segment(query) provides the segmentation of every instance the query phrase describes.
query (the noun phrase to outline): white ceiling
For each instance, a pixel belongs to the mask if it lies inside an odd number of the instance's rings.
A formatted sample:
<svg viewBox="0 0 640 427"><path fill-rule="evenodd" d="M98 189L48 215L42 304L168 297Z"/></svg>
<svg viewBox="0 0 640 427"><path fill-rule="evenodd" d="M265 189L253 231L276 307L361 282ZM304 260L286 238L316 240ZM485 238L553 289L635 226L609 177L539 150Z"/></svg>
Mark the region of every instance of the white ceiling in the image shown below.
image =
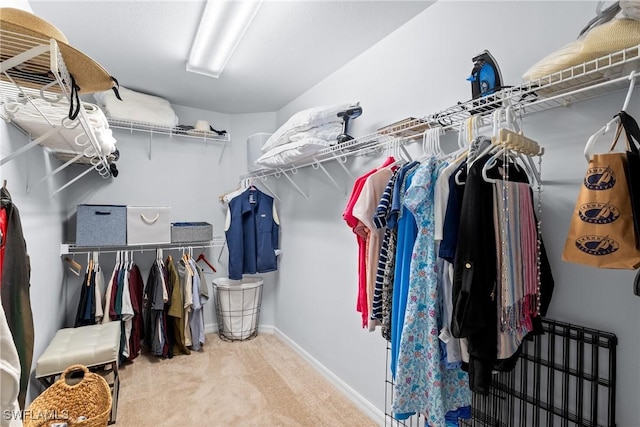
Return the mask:
<svg viewBox="0 0 640 427"><path fill-rule="evenodd" d="M329 0L265 1L220 78L216 79L186 71L186 62L204 4L203 0L183 1L149 0L144 1L30 0L33 12L61 29L71 44L96 60L125 87L165 98L174 104L227 113L239 113L276 111L408 21L434 2L429 1Z"/></svg>

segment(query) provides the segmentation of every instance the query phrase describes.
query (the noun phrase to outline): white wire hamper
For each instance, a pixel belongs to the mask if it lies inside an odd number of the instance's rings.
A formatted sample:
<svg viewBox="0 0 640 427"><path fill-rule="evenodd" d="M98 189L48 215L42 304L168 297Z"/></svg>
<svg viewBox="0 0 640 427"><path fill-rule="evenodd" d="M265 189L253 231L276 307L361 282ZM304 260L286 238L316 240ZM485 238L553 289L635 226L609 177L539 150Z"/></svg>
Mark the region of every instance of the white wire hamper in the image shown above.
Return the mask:
<svg viewBox="0 0 640 427"><path fill-rule="evenodd" d="M241 341L253 338L258 334L259 319L261 304L263 280L260 276L238 280L232 280L228 278L217 278L213 280L213 288L216 313L219 335L221 339L231 341Z"/></svg>

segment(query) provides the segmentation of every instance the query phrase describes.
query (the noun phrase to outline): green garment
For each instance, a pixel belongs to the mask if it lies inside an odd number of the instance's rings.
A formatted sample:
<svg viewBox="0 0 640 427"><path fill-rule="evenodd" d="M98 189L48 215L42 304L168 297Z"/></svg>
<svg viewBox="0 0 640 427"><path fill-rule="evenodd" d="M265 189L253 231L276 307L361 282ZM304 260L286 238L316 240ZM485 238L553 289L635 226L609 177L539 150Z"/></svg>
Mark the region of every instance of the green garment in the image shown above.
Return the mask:
<svg viewBox="0 0 640 427"><path fill-rule="evenodd" d="M179 276L171 256L169 256L165 263L169 283L167 287L171 289L170 302L168 313L169 318L167 319L174 343L172 352L174 355L183 354L190 355L190 350L185 346L184 325L184 317L183 294L184 283L180 282Z"/></svg>

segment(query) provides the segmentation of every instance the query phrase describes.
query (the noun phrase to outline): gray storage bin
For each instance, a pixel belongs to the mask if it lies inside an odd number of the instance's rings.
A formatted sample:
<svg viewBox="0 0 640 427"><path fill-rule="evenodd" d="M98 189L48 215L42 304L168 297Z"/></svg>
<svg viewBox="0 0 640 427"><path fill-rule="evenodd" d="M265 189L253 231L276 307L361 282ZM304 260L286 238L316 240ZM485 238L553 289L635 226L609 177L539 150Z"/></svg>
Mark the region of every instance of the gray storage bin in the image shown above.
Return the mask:
<svg viewBox="0 0 640 427"><path fill-rule="evenodd" d="M76 226L76 246L96 247L101 246L125 246L127 242L126 206L116 205L88 205L84 204L77 207Z"/></svg>
<svg viewBox="0 0 640 427"><path fill-rule="evenodd" d="M213 230L212 225L206 222L177 222L171 224L171 242L174 243L201 242L213 240Z"/></svg>

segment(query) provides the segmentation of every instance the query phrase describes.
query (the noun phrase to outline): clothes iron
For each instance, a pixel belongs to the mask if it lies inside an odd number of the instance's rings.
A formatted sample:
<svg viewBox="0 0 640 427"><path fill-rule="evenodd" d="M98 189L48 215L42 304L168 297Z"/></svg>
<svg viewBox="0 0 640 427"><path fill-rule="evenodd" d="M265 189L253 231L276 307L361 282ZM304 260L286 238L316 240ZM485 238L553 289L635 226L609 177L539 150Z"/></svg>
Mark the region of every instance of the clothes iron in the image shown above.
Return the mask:
<svg viewBox="0 0 640 427"><path fill-rule="evenodd" d="M337 143L341 144L354 139L353 137L348 134L349 121L358 117L362 114L362 108L359 103L352 107L351 107L344 111L337 113L337 116L343 119L343 123L342 132L337 138Z"/></svg>
<svg viewBox="0 0 640 427"><path fill-rule="evenodd" d="M472 58L474 65L470 76L466 79L471 82L472 90L472 99L476 99L483 96L491 95L502 88L502 76L496 60L487 49Z"/></svg>

